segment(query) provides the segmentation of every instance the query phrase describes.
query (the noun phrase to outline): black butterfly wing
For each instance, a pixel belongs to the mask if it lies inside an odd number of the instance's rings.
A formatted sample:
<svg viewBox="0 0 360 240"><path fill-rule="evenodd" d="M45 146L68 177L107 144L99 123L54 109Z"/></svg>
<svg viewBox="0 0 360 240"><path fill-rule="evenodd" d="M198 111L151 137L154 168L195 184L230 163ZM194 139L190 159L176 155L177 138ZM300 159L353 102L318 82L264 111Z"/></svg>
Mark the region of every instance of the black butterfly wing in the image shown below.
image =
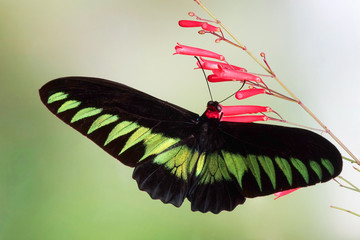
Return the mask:
<svg viewBox="0 0 360 240"><path fill-rule="evenodd" d="M189 181L188 172L188 163L193 157L196 152L196 142L193 135L194 122L198 119L198 115L174 105L119 83L97 78L79 77L65 77L48 82L39 90L42 101L50 111L66 123L90 139L107 152L124 164L135 168L133 176L138 183L140 189L148 192L152 198L160 199L166 203L170 202L176 206L180 206L186 196Z"/></svg>
<svg viewBox="0 0 360 240"><path fill-rule="evenodd" d="M232 210L236 205L241 204L248 198L267 195L285 190L313 185L320 182L325 182L339 175L342 169L342 159L341 155L334 145L318 134L303 129L270 125L264 124L221 122L219 128L215 129L211 139L210 152L206 155L204 166L195 176L197 180L192 186L187 197L192 203L192 210L209 211L216 213L222 210Z"/></svg>
<svg viewBox="0 0 360 240"><path fill-rule="evenodd" d="M236 124L228 122L224 122L221 129L224 134L231 139L237 139L238 146L231 144L224 146L223 151L224 154L231 153L233 158L240 160L238 156L247 156L242 159L249 170L244 175L242 180L243 184L243 192L245 197L253 197L265 195L280 191L313 185L320 182L326 182L340 174L342 167L342 158L340 153L335 146L326 139L318 134L304 129L271 125L250 123L251 124ZM251 160L251 164L247 163Z"/></svg>

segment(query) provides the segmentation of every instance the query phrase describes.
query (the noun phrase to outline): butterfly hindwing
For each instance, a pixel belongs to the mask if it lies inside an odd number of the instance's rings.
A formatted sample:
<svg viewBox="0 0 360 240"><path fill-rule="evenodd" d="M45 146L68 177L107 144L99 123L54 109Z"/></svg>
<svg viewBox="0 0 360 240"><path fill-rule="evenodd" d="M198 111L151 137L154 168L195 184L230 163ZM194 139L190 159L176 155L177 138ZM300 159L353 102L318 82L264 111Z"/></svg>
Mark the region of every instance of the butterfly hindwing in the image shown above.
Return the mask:
<svg viewBox="0 0 360 240"><path fill-rule="evenodd" d="M193 178L192 186L189 190L188 198L191 202L191 210L196 211L206 212L210 211L216 214L223 210L232 211L238 204L242 204L245 202L245 198L241 192L241 191L235 177L230 172L227 166L227 159L219 152L215 152L211 153L202 153L198 159Z"/></svg>
<svg viewBox="0 0 360 240"><path fill-rule="evenodd" d="M196 164L198 157L198 153L196 149L196 142L193 136L172 145L172 147L156 155L152 155L147 159L137 166L136 166L132 177L137 181L139 188L149 193L152 198L161 200L165 203L171 203L178 207L182 204L187 195L192 171Z"/></svg>

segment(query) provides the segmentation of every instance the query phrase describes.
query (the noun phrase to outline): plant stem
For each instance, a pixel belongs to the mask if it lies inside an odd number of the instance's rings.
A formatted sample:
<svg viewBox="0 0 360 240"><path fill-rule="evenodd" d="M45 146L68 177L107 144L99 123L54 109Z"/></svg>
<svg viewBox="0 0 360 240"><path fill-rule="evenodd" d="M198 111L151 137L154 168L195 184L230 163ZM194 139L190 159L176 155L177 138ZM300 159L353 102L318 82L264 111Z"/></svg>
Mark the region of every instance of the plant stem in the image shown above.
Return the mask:
<svg viewBox="0 0 360 240"><path fill-rule="evenodd" d="M357 162L349 158L342 156L343 159L348 161L352 163L357 163Z"/></svg>
<svg viewBox="0 0 360 240"><path fill-rule="evenodd" d="M356 171L360 172L360 170L358 168L354 167L353 167Z"/></svg>
<svg viewBox="0 0 360 240"><path fill-rule="evenodd" d="M347 212L354 215L358 217L360 217L360 214L358 214L352 211L348 210L338 207L334 206L329 206L332 208L333 208L343 211Z"/></svg>
<svg viewBox="0 0 360 240"><path fill-rule="evenodd" d="M343 177L341 176L337 177L342 180L351 186L353 188L347 188L358 192L360 192L360 189L358 188ZM346 187L345 185L344 187Z"/></svg>

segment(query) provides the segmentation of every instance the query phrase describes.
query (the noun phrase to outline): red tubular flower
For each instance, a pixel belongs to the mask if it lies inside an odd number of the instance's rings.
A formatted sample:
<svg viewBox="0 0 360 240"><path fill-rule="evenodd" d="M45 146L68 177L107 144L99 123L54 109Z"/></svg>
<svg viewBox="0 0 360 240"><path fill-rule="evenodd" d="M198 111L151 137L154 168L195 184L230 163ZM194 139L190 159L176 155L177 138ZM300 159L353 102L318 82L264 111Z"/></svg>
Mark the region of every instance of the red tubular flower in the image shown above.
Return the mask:
<svg viewBox="0 0 360 240"><path fill-rule="evenodd" d="M300 188L294 188L296 189L292 189L284 191L278 192L274 194L275 198L274 200L278 199L280 197L284 196L293 192L299 189Z"/></svg>
<svg viewBox="0 0 360 240"><path fill-rule="evenodd" d="M246 99L246 98L254 96L254 95L263 94L265 93L265 89L258 89L255 88L251 89L243 90L236 92L235 97L239 100Z"/></svg>
<svg viewBox="0 0 360 240"><path fill-rule="evenodd" d="M234 70L230 69L223 68L220 66L219 65L219 70L212 70L215 75L220 78L233 80L246 81L262 82L262 79L259 77L255 75L244 72Z"/></svg>
<svg viewBox="0 0 360 240"><path fill-rule="evenodd" d="M178 22L179 26L184 27L201 27L204 22L199 21L185 20L181 20Z"/></svg>
<svg viewBox="0 0 360 240"><path fill-rule="evenodd" d="M269 107L262 106L248 105L241 105L237 106L222 106L223 116L230 116L244 114L258 113L265 112L270 112L273 110Z"/></svg>
<svg viewBox="0 0 360 240"><path fill-rule="evenodd" d="M210 74L212 75L208 75L207 80L210 82L220 82L229 81L233 81L233 79L227 79L221 78L214 74Z"/></svg>
<svg viewBox="0 0 360 240"><path fill-rule="evenodd" d="M201 25L202 29L212 32L219 32L220 30L220 28L212 25L205 22Z"/></svg>
<svg viewBox="0 0 360 240"><path fill-rule="evenodd" d="M188 20L181 20L178 22L179 26L184 27L200 27L205 30L211 32L219 32L220 30L220 28L207 23L207 22L198 21Z"/></svg>
<svg viewBox="0 0 360 240"><path fill-rule="evenodd" d="M245 115L241 116L223 116L221 119L221 121L232 122L237 122L248 123L258 121L267 121L268 119L268 117L264 115Z"/></svg>
<svg viewBox="0 0 360 240"><path fill-rule="evenodd" d="M205 70L215 70L219 69L218 65L219 65L223 68L228 69L232 69L241 71L245 72L248 71L244 68L239 67L234 65L230 65L225 63L214 61L207 60L202 58L200 58L200 60L201 66L200 65L198 61L197 63L198 67L201 67L202 66Z"/></svg>
<svg viewBox="0 0 360 240"><path fill-rule="evenodd" d="M176 47L175 45L175 49L176 53L173 54L179 54L195 56L199 56L213 58L223 61L225 60L224 56L218 54L210 51L198 48L182 45L178 43Z"/></svg>

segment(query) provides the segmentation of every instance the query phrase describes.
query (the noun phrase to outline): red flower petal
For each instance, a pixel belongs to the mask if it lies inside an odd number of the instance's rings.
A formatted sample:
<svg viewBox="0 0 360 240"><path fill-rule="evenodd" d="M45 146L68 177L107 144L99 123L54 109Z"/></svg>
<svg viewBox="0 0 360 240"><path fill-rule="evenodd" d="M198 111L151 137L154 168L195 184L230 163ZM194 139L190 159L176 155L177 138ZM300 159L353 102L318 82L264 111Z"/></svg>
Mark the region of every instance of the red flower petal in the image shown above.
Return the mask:
<svg viewBox="0 0 360 240"><path fill-rule="evenodd" d="M248 123L258 121L267 121L268 119L268 117L264 115L245 115L241 116L223 116L221 119L221 121L234 122L239 122Z"/></svg>
<svg viewBox="0 0 360 240"><path fill-rule="evenodd" d="M235 80L243 81L247 81L262 82L262 79L259 77L255 75L248 73L240 71L238 71L230 69L223 68L220 66L219 65L219 70L212 70L214 74L221 78Z"/></svg>
<svg viewBox="0 0 360 240"><path fill-rule="evenodd" d="M270 112L273 110L269 107L264 106L246 105L241 105L237 106L222 106L223 116L230 116L244 114L258 113L265 112Z"/></svg>
<svg viewBox="0 0 360 240"><path fill-rule="evenodd" d="M186 20L181 20L178 22L179 26L184 27L201 27L205 22L198 21Z"/></svg>
<svg viewBox="0 0 360 240"><path fill-rule="evenodd" d="M275 198L274 200L278 199L280 197L284 196L293 192L299 189L300 188L294 188L296 189L292 189L284 191L278 192L274 194Z"/></svg>
<svg viewBox="0 0 360 240"><path fill-rule="evenodd" d="M226 79L216 76L218 75L213 74L212 75L208 75L207 81L208 80L210 82L220 82L229 81L233 81L233 79Z"/></svg>
<svg viewBox="0 0 360 240"><path fill-rule="evenodd" d="M212 32L219 32L220 30L220 28L212 25L205 22L201 25L202 29Z"/></svg>
<svg viewBox="0 0 360 240"><path fill-rule="evenodd" d="M236 92L235 97L239 100L254 96L254 95L263 94L265 93L265 89L258 89L255 88L251 89L243 90Z"/></svg>
<svg viewBox="0 0 360 240"><path fill-rule="evenodd" d="M203 68L207 70L215 70L219 69L218 65L219 65L223 68L228 69L232 69L241 71L246 72L246 69L244 68L239 67L234 65L230 65L225 63L214 61L206 60L202 58L200 62ZM198 61L197 64L200 68L201 67Z"/></svg>
<svg viewBox="0 0 360 240"><path fill-rule="evenodd" d="M181 54L186 55L199 56L213 58L223 61L225 60L224 56L221 55L210 51L198 48L182 45L178 43L178 44L175 48L176 53L173 54Z"/></svg>

